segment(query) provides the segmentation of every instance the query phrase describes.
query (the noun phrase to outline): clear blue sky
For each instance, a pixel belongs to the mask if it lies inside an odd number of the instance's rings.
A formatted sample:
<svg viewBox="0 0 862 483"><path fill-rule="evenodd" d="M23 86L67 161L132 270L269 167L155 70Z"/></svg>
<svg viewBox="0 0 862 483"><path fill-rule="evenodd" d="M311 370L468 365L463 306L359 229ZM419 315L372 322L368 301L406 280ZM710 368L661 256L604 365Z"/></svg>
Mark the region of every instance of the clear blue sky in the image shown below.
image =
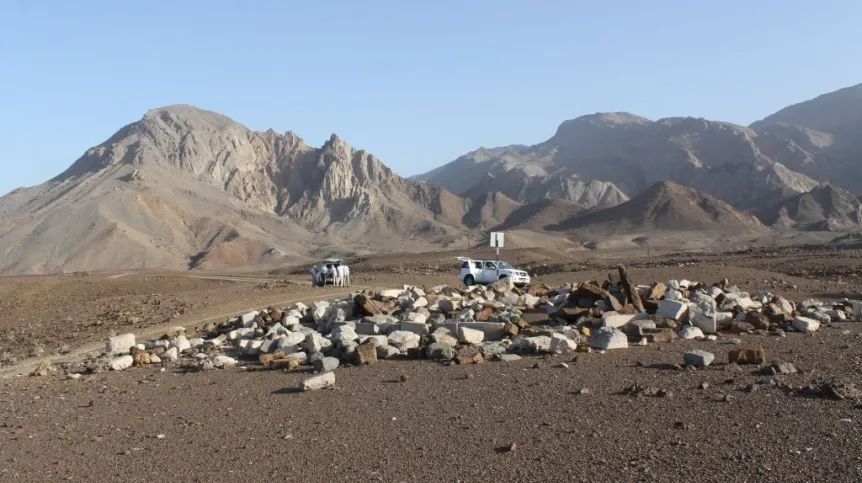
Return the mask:
<svg viewBox="0 0 862 483"><path fill-rule="evenodd" d="M293 130L312 145L321 145L333 131L356 147L368 149L403 176L421 173L480 146L537 143L551 136L561 121L593 112L625 110L650 118L690 115L747 124L789 104L862 81L862 3L858 0L668 0L588 1L440 0L423 2L399 0L271 1L167 0L130 1L5 0L0 7L0 192L43 182L62 171L91 146L99 144L124 125L139 119L148 108L184 102L223 113L255 130Z"/></svg>

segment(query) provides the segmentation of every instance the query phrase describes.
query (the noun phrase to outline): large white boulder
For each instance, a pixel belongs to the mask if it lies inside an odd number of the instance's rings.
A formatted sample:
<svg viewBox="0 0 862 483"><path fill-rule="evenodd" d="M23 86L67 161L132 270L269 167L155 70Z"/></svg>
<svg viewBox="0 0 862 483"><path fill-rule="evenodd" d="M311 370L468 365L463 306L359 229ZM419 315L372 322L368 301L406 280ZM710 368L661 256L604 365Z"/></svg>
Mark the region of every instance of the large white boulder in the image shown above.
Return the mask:
<svg viewBox="0 0 862 483"><path fill-rule="evenodd" d="M628 338L623 332L616 328L610 327L602 327L595 330L591 333L589 342L592 347L601 350L610 350L615 349L628 348Z"/></svg>
<svg viewBox="0 0 862 483"><path fill-rule="evenodd" d="M684 302L680 300L672 300L664 299L659 305L656 315L665 318L675 320L681 320L688 309L688 305Z"/></svg>
<svg viewBox="0 0 862 483"><path fill-rule="evenodd" d="M793 319L792 324L793 328L800 332L809 333L814 332L818 330L820 326L820 322L812 318L799 316Z"/></svg>
<svg viewBox="0 0 862 483"><path fill-rule="evenodd" d="M127 333L108 338L106 341L106 345L105 352L109 355L117 355L128 354L132 347L136 347L136 341L134 333Z"/></svg>

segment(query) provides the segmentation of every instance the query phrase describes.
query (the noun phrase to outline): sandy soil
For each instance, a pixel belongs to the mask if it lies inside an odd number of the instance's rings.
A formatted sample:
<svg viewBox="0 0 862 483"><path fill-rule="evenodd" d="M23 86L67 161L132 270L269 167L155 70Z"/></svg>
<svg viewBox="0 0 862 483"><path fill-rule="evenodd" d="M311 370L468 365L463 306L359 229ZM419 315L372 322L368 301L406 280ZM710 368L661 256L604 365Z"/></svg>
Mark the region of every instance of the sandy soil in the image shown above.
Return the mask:
<svg viewBox="0 0 862 483"><path fill-rule="evenodd" d="M0 481L151 481L169 478L179 481L330 481L349 478L376 481L851 481L862 480L862 407L859 402L803 396L798 389L837 378L862 387L862 322L828 325L812 336L725 335L717 341L679 341L601 354L593 353L449 367L428 361L388 360L369 367L343 367L336 371L337 389L299 394L292 388L307 375L304 371L223 370L199 372L144 367L68 380L61 374L0 379ZM98 342L112 331L143 331L166 324L182 324L288 300L322 298L339 290L298 285L307 278L300 275L162 273L0 279L2 348L10 357L26 358L35 340L48 355L65 343L71 349ZM537 281L549 283L604 278L618 261L624 261L637 282L683 278L711 281L726 277L752 291L765 289L797 299L812 296L827 298L860 292L854 252L813 252L787 249L720 257L707 254L666 257L627 257L574 254L561 262L540 251L513 253L513 261L547 268ZM360 287L454 282L450 253L418 257L393 255L356 264ZM724 366L736 336L744 347L765 346L769 358L794 363L802 372L768 379L750 365L737 370ZM715 352L717 362L704 371L674 370L690 347ZM633 383L665 390L666 397L634 397L620 393Z"/></svg>

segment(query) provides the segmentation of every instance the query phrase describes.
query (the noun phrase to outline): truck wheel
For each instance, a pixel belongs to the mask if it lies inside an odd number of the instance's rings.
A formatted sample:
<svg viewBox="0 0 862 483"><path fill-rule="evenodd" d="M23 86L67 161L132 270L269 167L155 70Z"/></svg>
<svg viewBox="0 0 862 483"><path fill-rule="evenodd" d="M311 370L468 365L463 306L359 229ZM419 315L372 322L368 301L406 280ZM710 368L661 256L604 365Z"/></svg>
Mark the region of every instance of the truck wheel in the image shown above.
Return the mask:
<svg viewBox="0 0 862 483"><path fill-rule="evenodd" d="M503 280L508 278L508 275L501 275L498 280Z"/></svg>
<svg viewBox="0 0 862 483"><path fill-rule="evenodd" d="M469 287L469 286L473 286L475 284L475 280L473 276L471 275L467 275L464 279L464 284Z"/></svg>

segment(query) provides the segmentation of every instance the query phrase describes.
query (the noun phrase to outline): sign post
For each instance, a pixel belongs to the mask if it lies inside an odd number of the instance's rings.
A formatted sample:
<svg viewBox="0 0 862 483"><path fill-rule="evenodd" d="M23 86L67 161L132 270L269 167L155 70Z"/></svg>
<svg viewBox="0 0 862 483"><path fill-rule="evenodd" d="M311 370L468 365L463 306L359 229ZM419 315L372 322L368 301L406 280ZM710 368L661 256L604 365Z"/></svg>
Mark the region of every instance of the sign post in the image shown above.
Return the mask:
<svg viewBox="0 0 862 483"><path fill-rule="evenodd" d="M500 248L504 247L504 232L490 232L490 248L496 248L496 258L499 263Z"/></svg>

